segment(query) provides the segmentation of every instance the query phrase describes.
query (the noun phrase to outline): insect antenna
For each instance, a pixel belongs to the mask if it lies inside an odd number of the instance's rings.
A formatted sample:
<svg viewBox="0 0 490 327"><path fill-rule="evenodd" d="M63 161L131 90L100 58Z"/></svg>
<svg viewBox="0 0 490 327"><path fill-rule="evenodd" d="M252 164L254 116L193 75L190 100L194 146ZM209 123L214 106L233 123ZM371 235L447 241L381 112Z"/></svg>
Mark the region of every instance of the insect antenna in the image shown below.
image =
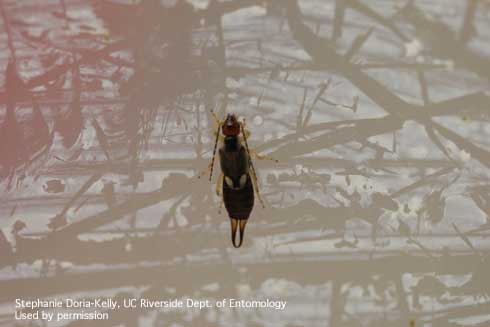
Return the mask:
<svg viewBox="0 0 490 327"><path fill-rule="evenodd" d="M210 169L210 174L209 181L211 181L212 177L214 164L216 151L219 138L220 133L220 129L221 125L219 123L217 129L215 142L213 152L211 164Z"/></svg>

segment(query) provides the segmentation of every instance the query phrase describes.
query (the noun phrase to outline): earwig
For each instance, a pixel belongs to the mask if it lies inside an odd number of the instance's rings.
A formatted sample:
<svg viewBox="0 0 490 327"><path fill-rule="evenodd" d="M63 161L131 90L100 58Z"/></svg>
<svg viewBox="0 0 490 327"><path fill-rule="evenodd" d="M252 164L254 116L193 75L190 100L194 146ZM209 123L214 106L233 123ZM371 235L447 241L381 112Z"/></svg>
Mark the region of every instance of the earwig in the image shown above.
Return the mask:
<svg viewBox="0 0 490 327"><path fill-rule="evenodd" d="M209 166L211 180L218 143L220 139L220 131L223 135L223 146L219 148L220 164L222 172L218 179L216 193L221 196L223 201L220 205L220 211L223 203L228 213L230 219L232 244L235 248L239 248L242 244L246 225L254 204L254 193L256 193L263 207L265 207L259 192L255 168L252 162L250 149L249 149L245 127L245 122L239 123L234 114L229 114L225 120L221 121L211 112L217 123L217 128L216 137L211 162ZM236 241L236 233L239 229L240 239L238 245ZM239 137L242 133L242 142Z"/></svg>

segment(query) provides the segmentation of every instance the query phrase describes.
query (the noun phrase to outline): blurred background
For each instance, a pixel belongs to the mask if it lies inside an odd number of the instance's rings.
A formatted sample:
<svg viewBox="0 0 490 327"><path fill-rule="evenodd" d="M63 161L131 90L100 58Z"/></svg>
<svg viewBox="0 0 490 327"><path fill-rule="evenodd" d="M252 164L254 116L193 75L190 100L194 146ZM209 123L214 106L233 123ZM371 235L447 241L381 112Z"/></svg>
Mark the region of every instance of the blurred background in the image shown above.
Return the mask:
<svg viewBox="0 0 490 327"><path fill-rule="evenodd" d="M486 0L201 0L190 1L122 0L0 0L0 326L408 326L489 326L490 144L490 2ZM248 122L250 147L279 161L254 161L266 209L257 203L248 222L244 245L238 250L231 246L228 216L220 211L215 186L220 164L216 165L212 182L197 176L210 162L215 138L211 110L221 118L232 112ZM98 298L102 297L163 299L184 298L219 300L223 298L287 300L286 309L144 309L111 311L107 321L19 322L13 316L15 298Z"/></svg>

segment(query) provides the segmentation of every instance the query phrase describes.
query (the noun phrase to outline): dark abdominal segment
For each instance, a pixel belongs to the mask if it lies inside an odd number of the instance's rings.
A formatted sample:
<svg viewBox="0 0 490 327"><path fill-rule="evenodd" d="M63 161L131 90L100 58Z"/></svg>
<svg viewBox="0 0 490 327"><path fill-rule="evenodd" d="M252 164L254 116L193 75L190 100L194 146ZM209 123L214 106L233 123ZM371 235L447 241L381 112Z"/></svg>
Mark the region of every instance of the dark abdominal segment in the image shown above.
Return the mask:
<svg viewBox="0 0 490 327"><path fill-rule="evenodd" d="M246 183L244 187L240 189L232 189L226 184L228 183L223 183L223 196L225 207L227 211L230 218L241 219L248 219L252 210L254 203L254 192L250 176L248 174Z"/></svg>

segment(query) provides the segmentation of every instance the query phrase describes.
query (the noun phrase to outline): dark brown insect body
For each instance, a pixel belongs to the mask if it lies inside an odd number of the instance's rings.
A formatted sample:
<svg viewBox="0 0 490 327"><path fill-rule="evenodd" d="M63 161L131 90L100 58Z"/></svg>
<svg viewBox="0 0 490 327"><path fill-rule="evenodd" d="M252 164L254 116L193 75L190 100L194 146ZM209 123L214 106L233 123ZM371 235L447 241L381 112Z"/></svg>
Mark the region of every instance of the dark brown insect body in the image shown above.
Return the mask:
<svg viewBox="0 0 490 327"><path fill-rule="evenodd" d="M224 204L229 216L231 224L232 242L234 247L239 248L243 241L245 227L254 205L254 190L256 177L254 169L251 161L250 154L243 125L239 123L234 115L229 114L224 122L218 122L218 128L215 146L213 153L213 159L210 166L212 172L215 154L220 132L224 134L223 145L219 150L220 165L222 172L218 180L217 193L221 192ZM238 229L240 233L240 240L237 245L236 238L236 233Z"/></svg>
<svg viewBox="0 0 490 327"><path fill-rule="evenodd" d="M232 242L235 247L240 247L243 240L245 226L254 205L254 191L251 178L249 171L250 160L245 147L239 143L237 136L226 136L224 146L219 150L220 162L221 168L224 176L224 180L222 190L223 199L225 207L231 220L232 228ZM237 246L235 240L238 221L240 226L240 241Z"/></svg>

